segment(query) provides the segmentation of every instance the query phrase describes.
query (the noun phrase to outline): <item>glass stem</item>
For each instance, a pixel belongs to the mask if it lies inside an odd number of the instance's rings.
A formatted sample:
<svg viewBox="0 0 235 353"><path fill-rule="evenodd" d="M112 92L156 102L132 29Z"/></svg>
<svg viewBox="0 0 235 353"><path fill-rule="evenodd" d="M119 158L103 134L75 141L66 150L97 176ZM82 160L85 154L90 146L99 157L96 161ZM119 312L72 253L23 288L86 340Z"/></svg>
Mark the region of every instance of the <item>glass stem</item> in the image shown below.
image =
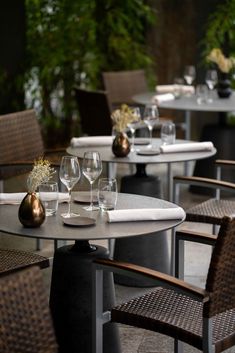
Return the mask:
<svg viewBox="0 0 235 353"><path fill-rule="evenodd" d="M134 151L134 144L135 130L132 129L131 132L131 150Z"/></svg>
<svg viewBox="0 0 235 353"><path fill-rule="evenodd" d="M71 189L72 188L68 189L69 196L68 209L68 213L70 216L71 212Z"/></svg>
<svg viewBox="0 0 235 353"><path fill-rule="evenodd" d="M93 208L93 197L92 192L93 194L93 189L92 185L93 187L93 182L90 182L90 208Z"/></svg>
<svg viewBox="0 0 235 353"><path fill-rule="evenodd" d="M149 127L150 139L150 146L152 146L152 127Z"/></svg>

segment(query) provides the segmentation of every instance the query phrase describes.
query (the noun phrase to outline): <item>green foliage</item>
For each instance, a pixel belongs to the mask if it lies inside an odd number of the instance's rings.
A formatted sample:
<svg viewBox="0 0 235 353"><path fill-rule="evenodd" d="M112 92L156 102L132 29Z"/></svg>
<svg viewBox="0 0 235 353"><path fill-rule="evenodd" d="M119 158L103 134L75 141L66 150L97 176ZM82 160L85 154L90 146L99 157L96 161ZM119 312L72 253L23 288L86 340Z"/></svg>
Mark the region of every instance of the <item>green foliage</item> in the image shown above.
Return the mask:
<svg viewBox="0 0 235 353"><path fill-rule="evenodd" d="M155 17L150 7L146 5L145 0L26 0L27 22L27 56L26 89L30 94L31 105L38 107L45 127L65 125L68 139L74 126L74 115L76 111L76 105L73 94L73 85L84 86L89 86L93 88L101 88L101 71L143 68L151 67L151 60L146 45L146 34L147 26L151 24Z"/></svg>
<svg viewBox="0 0 235 353"><path fill-rule="evenodd" d="M221 48L223 52L227 55L231 56L235 54L235 0L227 0L222 2L217 6L215 11L209 18L207 23L204 43L205 49L205 54L207 54L214 48Z"/></svg>

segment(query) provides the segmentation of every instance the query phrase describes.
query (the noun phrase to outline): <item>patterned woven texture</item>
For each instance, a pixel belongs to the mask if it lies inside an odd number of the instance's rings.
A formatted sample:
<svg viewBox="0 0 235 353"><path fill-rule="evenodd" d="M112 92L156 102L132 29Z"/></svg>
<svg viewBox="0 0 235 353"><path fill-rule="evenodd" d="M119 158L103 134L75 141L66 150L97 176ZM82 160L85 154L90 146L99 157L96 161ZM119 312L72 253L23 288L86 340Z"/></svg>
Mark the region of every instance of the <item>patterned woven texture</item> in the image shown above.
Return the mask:
<svg viewBox="0 0 235 353"><path fill-rule="evenodd" d="M0 275L9 272L13 271L17 269L23 268L34 265L40 266L42 268L48 267L49 265L49 260L46 258L42 256L32 253L19 250L5 249L0 249Z"/></svg>
<svg viewBox="0 0 235 353"><path fill-rule="evenodd" d="M186 220L189 221L195 222L208 223L220 225L223 217L226 216L234 216L235 214L235 201L227 200L222 200L210 199L187 210L186 215Z"/></svg>
<svg viewBox="0 0 235 353"><path fill-rule="evenodd" d="M57 353L57 345L50 315L47 298L44 289L40 270L35 267L22 270L0 278L0 353Z"/></svg>
<svg viewBox="0 0 235 353"><path fill-rule="evenodd" d="M24 111L0 116L0 164L12 162L25 161L32 161L36 158L43 155L44 149L43 142L40 129L35 112L34 110L28 110ZM0 170L0 179L2 179L16 174L17 170L12 171L3 169L5 170Z"/></svg>
<svg viewBox="0 0 235 353"><path fill-rule="evenodd" d="M204 304L196 301L189 297L172 290L163 288L159 288L140 297L118 306L112 309L112 321L139 327L150 330L155 331L171 336L189 344L199 349L202 349L202 323L203 315L206 317L212 317L213 335L213 342L217 353L235 345L235 238L235 220L224 218L221 225L220 230L212 256L206 283L206 289L210 294L210 301Z"/></svg>
<svg viewBox="0 0 235 353"><path fill-rule="evenodd" d="M147 91L147 82L144 70L134 70L130 71L108 72L103 72L103 79L105 88L108 93L109 101L110 99L110 104L118 104L122 103L133 104L132 96L136 94L142 93Z"/></svg>

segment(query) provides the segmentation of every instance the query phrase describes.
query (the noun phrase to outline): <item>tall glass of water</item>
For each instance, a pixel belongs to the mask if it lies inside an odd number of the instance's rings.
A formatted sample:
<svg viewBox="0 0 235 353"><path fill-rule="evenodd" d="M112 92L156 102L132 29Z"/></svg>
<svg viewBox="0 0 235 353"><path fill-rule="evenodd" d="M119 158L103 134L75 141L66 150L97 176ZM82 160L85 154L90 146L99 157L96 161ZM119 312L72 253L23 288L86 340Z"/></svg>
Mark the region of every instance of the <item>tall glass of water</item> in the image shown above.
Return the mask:
<svg viewBox="0 0 235 353"><path fill-rule="evenodd" d="M159 120L159 114L158 109L156 105L147 105L144 110L143 120L147 126L149 130L150 140L148 147L152 148L152 134L153 128L157 123Z"/></svg>

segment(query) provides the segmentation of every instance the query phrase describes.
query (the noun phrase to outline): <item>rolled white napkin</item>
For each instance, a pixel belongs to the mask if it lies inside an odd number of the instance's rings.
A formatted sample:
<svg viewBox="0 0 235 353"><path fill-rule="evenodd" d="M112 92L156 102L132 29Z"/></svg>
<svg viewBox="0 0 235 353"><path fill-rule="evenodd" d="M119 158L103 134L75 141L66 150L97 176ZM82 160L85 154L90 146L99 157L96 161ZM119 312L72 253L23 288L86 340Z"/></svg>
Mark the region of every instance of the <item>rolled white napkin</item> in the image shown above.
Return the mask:
<svg viewBox="0 0 235 353"><path fill-rule="evenodd" d="M167 145L164 145L160 146L160 152L163 153L185 152L205 151L211 151L214 147L213 143L209 141L205 142L201 142L183 143Z"/></svg>
<svg viewBox="0 0 235 353"><path fill-rule="evenodd" d="M153 101L157 103L161 103L167 101L174 100L175 98L174 94L170 93L165 93L167 94L160 94L156 95L153 97Z"/></svg>
<svg viewBox="0 0 235 353"><path fill-rule="evenodd" d="M26 192L20 193L0 193L0 204L11 204L15 205L20 204L23 199L26 195ZM69 200L69 194L67 193L58 193L58 197L59 203L66 202L70 201ZM48 199L50 199L50 193L48 193Z"/></svg>
<svg viewBox="0 0 235 353"><path fill-rule="evenodd" d="M155 87L157 93L161 94L168 93L173 93L177 90L175 89L180 86L181 92L186 94L188 93L193 94L195 93L195 89L194 86L190 85L182 85L176 84L173 84L169 85L159 85Z"/></svg>
<svg viewBox="0 0 235 353"><path fill-rule="evenodd" d="M178 207L174 208L157 208L135 209L129 209L115 210L107 211L107 218L109 223L114 222L137 221L158 220L162 220L183 219L185 216L185 212L181 207Z"/></svg>
<svg viewBox="0 0 235 353"><path fill-rule="evenodd" d="M110 145L111 147L113 140L114 136L91 136L87 137L77 137L79 138L74 137L70 140L72 141L70 142L72 147L87 146L106 146Z"/></svg>

